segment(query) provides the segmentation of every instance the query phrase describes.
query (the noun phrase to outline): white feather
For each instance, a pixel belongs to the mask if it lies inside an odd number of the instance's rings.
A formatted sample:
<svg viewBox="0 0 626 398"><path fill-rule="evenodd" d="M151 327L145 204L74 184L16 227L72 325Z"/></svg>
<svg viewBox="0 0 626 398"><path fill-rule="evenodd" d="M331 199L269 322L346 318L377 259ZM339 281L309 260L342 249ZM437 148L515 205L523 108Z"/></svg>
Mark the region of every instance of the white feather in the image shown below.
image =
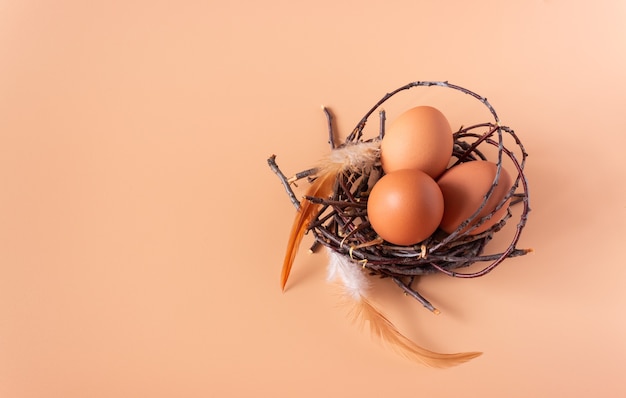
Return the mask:
<svg viewBox="0 0 626 398"><path fill-rule="evenodd" d="M358 301L365 297L368 289L369 289L369 282L362 268L359 264L340 254L328 248L328 252L329 260L327 280L332 281L338 279L341 281L347 294L356 301Z"/></svg>

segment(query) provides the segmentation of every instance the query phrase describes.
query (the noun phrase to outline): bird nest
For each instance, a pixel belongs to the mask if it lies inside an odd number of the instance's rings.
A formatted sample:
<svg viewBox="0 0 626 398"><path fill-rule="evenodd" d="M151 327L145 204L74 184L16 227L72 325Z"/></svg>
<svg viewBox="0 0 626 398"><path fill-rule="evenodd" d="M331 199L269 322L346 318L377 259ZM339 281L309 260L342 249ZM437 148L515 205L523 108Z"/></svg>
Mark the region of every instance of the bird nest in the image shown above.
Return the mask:
<svg viewBox="0 0 626 398"><path fill-rule="evenodd" d="M339 254L348 258L374 275L392 279L403 291L416 299L433 312L439 311L413 287L416 278L423 275L439 273L458 278L474 278L487 274L508 258L524 255L531 250L516 247L528 217L529 207L528 184L524 171L527 154L519 138L512 129L501 124L497 114L487 99L467 89L445 82L416 81L403 86L387 94L368 111L341 145L335 145L331 113L324 108L327 117L331 152L355 144L379 142L385 135L385 113L380 106L398 93L416 87L441 87L459 91L469 95L486 106L494 120L462 128L455 132L451 165L478 160L488 160L497 164L496 176L479 209L450 234L439 229L422 242L409 246L398 246L382 240L370 225L367 212L368 195L377 179L384 174L379 159L371 167L363 169L349 169L337 174L330 196L306 195L302 200L316 205L315 213L305 227L305 231L313 234L316 246L322 245ZM291 187L297 180L306 179L313 183L319 176L319 168L308 169L288 178L280 171L273 155L268 162L273 171L278 175L295 207L300 210L301 204ZM489 215L478 217L498 182L505 161L513 181L512 186L500 203ZM486 245L515 217L517 222L507 247L500 252L485 254ZM379 130L376 137L364 139L364 129L369 119L378 109L379 113ZM470 233L488 220L503 207L507 208L503 218L485 231L477 234ZM482 266L467 272L457 271L475 264Z"/></svg>

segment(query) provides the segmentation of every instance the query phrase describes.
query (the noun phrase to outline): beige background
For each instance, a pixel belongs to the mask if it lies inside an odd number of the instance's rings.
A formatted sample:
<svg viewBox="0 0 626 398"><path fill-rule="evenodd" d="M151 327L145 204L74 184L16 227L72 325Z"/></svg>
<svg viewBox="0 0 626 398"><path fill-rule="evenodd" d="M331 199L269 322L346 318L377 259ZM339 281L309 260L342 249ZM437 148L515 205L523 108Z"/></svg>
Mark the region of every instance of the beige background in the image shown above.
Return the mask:
<svg viewBox="0 0 626 398"><path fill-rule="evenodd" d="M542 397L623 396L626 320L625 197L626 3L622 1L334 1L298 2L277 0L237 2L195 1L3 1L0 11L0 397L239 397L243 396ZM536 254L508 261L485 278L463 281L435 275L420 281L419 287L443 312L436 317L386 283L378 284L374 299L406 334L427 347L444 352L479 350L485 355L448 371L423 368L396 355L350 323L324 273L325 255L298 256L286 294L281 293L278 282L283 253L294 210L265 159L274 152L287 175L308 168L327 152L325 122L319 108L322 103L336 111L338 128L345 136L368 108L386 92L414 80L450 80L488 97L506 125L514 127L530 153L527 169L533 210L519 246L535 248ZM447 105L454 128L476 117L463 95ZM432 88L404 95L397 106L439 101Z"/></svg>

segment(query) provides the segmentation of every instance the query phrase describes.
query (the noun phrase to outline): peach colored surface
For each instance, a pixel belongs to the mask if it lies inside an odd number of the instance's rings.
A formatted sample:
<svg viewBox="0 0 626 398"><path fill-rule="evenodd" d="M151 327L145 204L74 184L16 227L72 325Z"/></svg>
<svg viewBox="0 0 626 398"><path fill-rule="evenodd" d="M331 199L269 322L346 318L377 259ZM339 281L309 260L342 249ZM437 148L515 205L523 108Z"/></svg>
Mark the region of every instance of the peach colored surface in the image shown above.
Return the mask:
<svg viewBox="0 0 626 398"><path fill-rule="evenodd" d="M626 116L626 6L624 1L335 1L299 2L274 0L238 2L194 1L4 1L0 2L0 396L10 398L43 397L341 397L553 397L624 396L626 341L626 232ZM449 80L488 97L506 125L514 127L529 151L527 174L531 184L532 214L519 246L535 248L535 254L507 261L486 277L467 281L438 276L423 278L418 286L443 312L435 317L388 283L377 284L376 301L405 333L423 345L444 352L480 350L485 355L448 371L425 368L397 356L348 321L333 286L325 282L325 255L307 256L303 246L284 294L279 289L279 271L294 210L265 160L272 152L287 175L309 167L328 151L321 103L332 108L343 136L384 93L412 80ZM486 119L464 107L472 101L462 96L448 105L452 127ZM402 110L421 102L438 106L438 88L413 90L395 103Z"/></svg>

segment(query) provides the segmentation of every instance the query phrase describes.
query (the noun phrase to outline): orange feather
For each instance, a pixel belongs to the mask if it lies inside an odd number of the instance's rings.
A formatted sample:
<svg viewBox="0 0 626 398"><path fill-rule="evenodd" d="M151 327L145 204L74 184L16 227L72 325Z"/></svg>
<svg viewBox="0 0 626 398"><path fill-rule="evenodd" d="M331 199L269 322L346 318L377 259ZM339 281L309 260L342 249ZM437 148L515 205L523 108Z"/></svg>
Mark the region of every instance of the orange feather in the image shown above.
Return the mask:
<svg viewBox="0 0 626 398"><path fill-rule="evenodd" d="M314 203L304 199L294 221L288 243L281 274L281 287L283 292L299 247L304 235L308 229L310 223L322 205ZM306 196L325 198L330 196L337 174L337 170L331 169L318 176L306 192Z"/></svg>
<svg viewBox="0 0 626 398"><path fill-rule="evenodd" d="M402 334L389 320L364 297L359 300L354 301L353 313L354 319L364 323L368 322L372 334L388 344L402 355L410 359L431 367L441 368L445 368L461 364L481 355L481 352L468 352L448 354L444 354L431 351L421 347Z"/></svg>
<svg viewBox="0 0 626 398"><path fill-rule="evenodd" d="M372 335L388 345L400 354L410 359L432 367L443 368L457 365L479 356L480 352L472 352L445 354L430 351L420 346L401 333L392 322L367 299L367 293L370 289L370 284L362 265L328 248L329 259L328 280L339 279L343 285L342 301L349 307L353 320L359 322L363 327L367 322Z"/></svg>

